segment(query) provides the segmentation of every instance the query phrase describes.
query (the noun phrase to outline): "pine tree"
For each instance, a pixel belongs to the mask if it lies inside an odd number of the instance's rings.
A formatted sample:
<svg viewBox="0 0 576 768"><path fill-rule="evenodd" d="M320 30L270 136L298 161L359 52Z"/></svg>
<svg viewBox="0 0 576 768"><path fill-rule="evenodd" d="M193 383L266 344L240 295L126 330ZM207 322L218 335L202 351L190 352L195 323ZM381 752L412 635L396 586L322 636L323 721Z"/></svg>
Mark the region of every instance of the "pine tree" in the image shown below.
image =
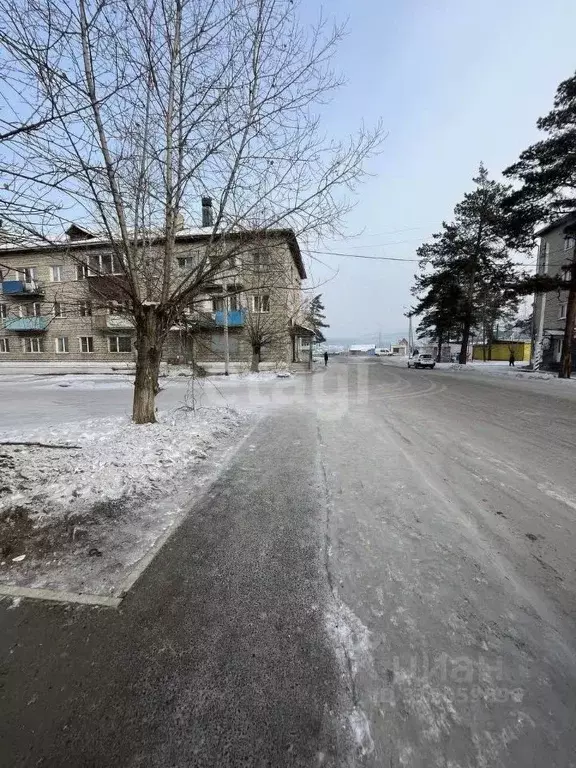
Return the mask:
<svg viewBox="0 0 576 768"><path fill-rule="evenodd" d="M537 121L537 128L547 134L546 138L532 145L522 152L518 161L504 171L504 175L521 181L522 187L510 195L507 204L510 214L511 241L516 245L527 245L531 243L535 225L550 222L564 214L575 211L576 207L576 74L559 84L556 92L553 108L550 113ZM576 244L569 263L570 279L568 283L555 278L532 281L532 286L539 292L569 288L569 292L560 371L559 378L570 378L572 365L572 348L576 324ZM569 230L565 230L565 236L574 235Z"/></svg>
<svg viewBox="0 0 576 768"><path fill-rule="evenodd" d="M325 308L321 300L322 295L321 294L314 296L310 303L307 314L307 319L314 330L316 341L321 343L327 341L321 329L330 327L330 325L324 322L325 318L324 310Z"/></svg>
<svg viewBox="0 0 576 768"><path fill-rule="evenodd" d="M505 213L502 205L511 188L489 179L486 168L481 163L478 175L473 180L477 187L455 206L453 223L443 223L441 232L434 234L431 242L418 248L421 270L431 270L431 274L424 272L415 288L417 296L423 288L431 291L421 307L421 311L435 311L436 320L442 324L445 316L448 328L459 327L461 340L460 363L466 364L470 335L475 327L493 329L495 322L515 300L508 286L514 279L514 268L506 243Z"/></svg>

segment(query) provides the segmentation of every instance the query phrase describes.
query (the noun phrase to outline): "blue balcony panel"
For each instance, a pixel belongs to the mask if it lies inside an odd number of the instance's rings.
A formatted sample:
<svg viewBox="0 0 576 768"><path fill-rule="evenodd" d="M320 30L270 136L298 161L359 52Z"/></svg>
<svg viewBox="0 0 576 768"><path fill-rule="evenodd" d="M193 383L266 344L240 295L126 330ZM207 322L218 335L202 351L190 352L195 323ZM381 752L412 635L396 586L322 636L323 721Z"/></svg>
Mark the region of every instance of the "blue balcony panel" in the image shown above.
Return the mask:
<svg viewBox="0 0 576 768"><path fill-rule="evenodd" d="M37 316L30 316L32 317L14 318L9 318L4 321L4 328L11 331L45 331L50 322L51 317Z"/></svg>
<svg viewBox="0 0 576 768"><path fill-rule="evenodd" d="M239 327L244 325L245 319L245 310L241 309L239 310L234 310L228 311L228 327ZM224 326L224 311L215 311L215 324L219 326Z"/></svg>

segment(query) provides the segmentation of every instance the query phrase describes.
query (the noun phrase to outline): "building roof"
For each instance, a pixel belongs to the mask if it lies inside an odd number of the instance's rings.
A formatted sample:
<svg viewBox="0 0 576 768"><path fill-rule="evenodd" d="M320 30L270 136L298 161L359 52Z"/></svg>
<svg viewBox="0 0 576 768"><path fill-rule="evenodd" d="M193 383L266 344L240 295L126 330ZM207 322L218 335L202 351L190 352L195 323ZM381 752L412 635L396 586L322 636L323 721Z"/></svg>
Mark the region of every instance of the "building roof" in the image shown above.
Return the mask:
<svg viewBox="0 0 576 768"><path fill-rule="evenodd" d="M211 239L217 241L223 238L250 240L257 236L280 238L286 241L299 275L304 281L307 277L300 248L295 232L291 228L258 229L240 230L223 233L213 233L212 228L190 228L176 233L176 242L183 243L203 242ZM78 227L73 224L68 228L67 233L72 230L74 235L85 232L87 236L83 239L69 239L56 238L45 241L41 243L17 244L6 242L0 244L0 250L7 255L20 255L24 253L35 253L47 250L69 250L97 248L110 244L110 238L99 235L95 235L83 227ZM148 240L149 244L156 244L162 242L162 235L155 236L151 235Z"/></svg>
<svg viewBox="0 0 576 768"><path fill-rule="evenodd" d="M536 236L541 237L549 233L569 224L576 223L576 211L573 211L551 222L547 225L536 231Z"/></svg>
<svg viewBox="0 0 576 768"><path fill-rule="evenodd" d="M350 351L357 351L366 352L375 349L375 344L363 344L359 345L351 345L349 348Z"/></svg>

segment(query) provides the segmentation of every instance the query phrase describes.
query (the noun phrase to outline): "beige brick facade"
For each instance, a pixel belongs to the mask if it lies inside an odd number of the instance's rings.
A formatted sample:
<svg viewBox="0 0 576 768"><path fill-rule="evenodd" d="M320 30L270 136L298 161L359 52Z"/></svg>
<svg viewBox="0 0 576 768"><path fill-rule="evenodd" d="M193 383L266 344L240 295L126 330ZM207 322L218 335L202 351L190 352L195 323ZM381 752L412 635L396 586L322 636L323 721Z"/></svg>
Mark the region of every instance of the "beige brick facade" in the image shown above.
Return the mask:
<svg viewBox="0 0 576 768"><path fill-rule="evenodd" d="M110 258L110 245L103 241L80 241L57 247L15 248L4 247L0 252L3 291L0 295L0 362L129 362L135 358L134 346L135 332L129 309L104 299L102 293L94 287L104 278L88 276L79 263ZM262 360L289 363L294 355L290 325L301 320L300 311L302 304L301 282L305 274L295 238L290 243L284 233L267 237L263 248L261 235L253 248L249 245L235 262L234 269L214 280L213 291L195 300L193 311L204 312L209 324L216 318L214 310L219 307L219 295L233 285L241 287L241 291L229 300L231 308L243 311L244 326L229 328L230 361L248 362L252 354L247 330L254 315L253 295L267 296L262 317L267 323L275 323L281 331L262 351ZM163 353L164 360L187 362L192 360L218 362L224 359L223 327L213 322L211 327L193 328L193 323L178 324L169 332ZM173 279L180 279L187 268L183 258L201 259L206 237L196 235L177 243ZM22 325L28 328L38 323L41 330L22 330ZM265 260L255 269L254 258ZM18 284L25 287L18 293L12 292ZM115 279L106 277L107 284Z"/></svg>

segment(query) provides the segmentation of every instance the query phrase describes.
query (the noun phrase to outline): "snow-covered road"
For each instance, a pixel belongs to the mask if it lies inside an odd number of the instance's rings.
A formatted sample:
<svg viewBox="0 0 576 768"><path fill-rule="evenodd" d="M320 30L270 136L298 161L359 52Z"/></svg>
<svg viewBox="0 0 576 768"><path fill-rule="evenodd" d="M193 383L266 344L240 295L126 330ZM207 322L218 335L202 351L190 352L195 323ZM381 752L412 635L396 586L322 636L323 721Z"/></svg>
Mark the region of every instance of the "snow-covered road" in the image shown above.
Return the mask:
<svg viewBox="0 0 576 768"><path fill-rule="evenodd" d="M576 539L576 389L571 385L443 370L415 371L376 359L331 360L327 371L288 382L218 382L231 405L255 405L263 417L245 445L126 598L117 614L24 603L16 610L2 610L3 633L0 660L4 665L0 738L11 745L11 765L56 764L64 752L71 764L80 764L87 753L98 767L171 765L366 768L571 768L576 748L576 575L573 556ZM50 387L55 414L67 414L72 399L93 393ZM113 394L115 408L128 408L129 388ZM160 397L182 398L182 385L176 381ZM94 391L100 408L110 407L110 393Z"/></svg>

